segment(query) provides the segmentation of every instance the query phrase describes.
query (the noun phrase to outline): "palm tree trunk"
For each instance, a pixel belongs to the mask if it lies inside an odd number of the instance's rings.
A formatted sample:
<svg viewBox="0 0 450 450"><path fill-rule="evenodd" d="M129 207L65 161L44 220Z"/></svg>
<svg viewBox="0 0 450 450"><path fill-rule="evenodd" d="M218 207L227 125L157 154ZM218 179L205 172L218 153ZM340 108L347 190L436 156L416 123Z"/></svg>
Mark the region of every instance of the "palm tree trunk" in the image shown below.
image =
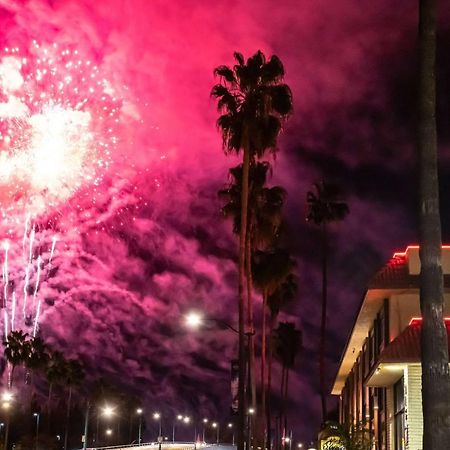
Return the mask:
<svg viewBox="0 0 450 450"><path fill-rule="evenodd" d="M261 414L262 418L266 418L266 362L267 346L266 341L267 329L267 299L268 295L265 289L263 293L262 318L262 325L261 348Z"/></svg>
<svg viewBox="0 0 450 450"><path fill-rule="evenodd" d="M70 418L71 406L72 392L72 388L73 387L69 386L68 400L67 404L66 419L65 429L64 446L64 450L67 450L68 438L69 428Z"/></svg>
<svg viewBox="0 0 450 450"><path fill-rule="evenodd" d="M47 429L48 433L50 433L51 421L51 400L53 387L53 383L50 383L49 385L49 389L47 403Z"/></svg>
<svg viewBox="0 0 450 450"><path fill-rule="evenodd" d="M248 197L249 170L250 162L250 157L249 140L247 135L248 131L244 129L243 144L243 171L241 195L241 218L239 244L239 282L238 291L239 295L238 302L238 326L239 336L238 349L239 369L238 392L238 411L237 450L244 450L245 444L245 371L246 365L245 338L245 324L244 320L245 314L245 265L246 247L247 225Z"/></svg>
<svg viewBox="0 0 450 450"><path fill-rule="evenodd" d="M267 441L268 449L271 450L271 442L272 438L271 427L271 396L272 374L273 350L273 342L272 344L273 337L273 333L275 322L275 318L276 317L272 316L270 322L269 330L268 349L268 371L266 393L266 425Z"/></svg>
<svg viewBox="0 0 450 450"><path fill-rule="evenodd" d="M289 367L286 367L285 376L285 384L284 401L283 399L284 405L284 435L286 438L287 432L287 408L286 408L288 397L289 376Z"/></svg>
<svg viewBox="0 0 450 450"><path fill-rule="evenodd" d="M326 224L322 223L321 237L322 269L322 294L321 317L320 333L319 356L319 371L320 389L322 412L322 422L326 422L327 412L327 403L326 401L327 397L325 375L326 368L325 370L326 330L327 306L327 258L328 254L327 231Z"/></svg>
<svg viewBox="0 0 450 450"><path fill-rule="evenodd" d="M441 233L437 160L436 103L435 63L436 51L436 30L437 0L419 0L419 80L418 103L419 122L418 128L419 178L419 235L421 268L420 279L420 302L423 319L421 337L422 371L422 401L424 425L423 440L423 448L429 450L442 450L450 448L450 385L449 362L447 334L443 319L443 278L441 260Z"/></svg>
<svg viewBox="0 0 450 450"><path fill-rule="evenodd" d="M249 335L248 342L248 358L249 374L248 376L250 384L250 404L255 408L256 398L255 362L255 353L254 330L253 313L252 290L253 285L251 264L252 250L251 242L252 232L252 219L249 217L248 231L246 239L246 267L247 289L247 327Z"/></svg>
<svg viewBox="0 0 450 450"><path fill-rule="evenodd" d="M284 412L285 404L284 406L285 376L286 367L283 363L282 365L281 384L280 393L280 397L281 401L279 419L279 441L277 447L277 448L281 448L281 441L283 436L284 436L282 427L283 421Z"/></svg>

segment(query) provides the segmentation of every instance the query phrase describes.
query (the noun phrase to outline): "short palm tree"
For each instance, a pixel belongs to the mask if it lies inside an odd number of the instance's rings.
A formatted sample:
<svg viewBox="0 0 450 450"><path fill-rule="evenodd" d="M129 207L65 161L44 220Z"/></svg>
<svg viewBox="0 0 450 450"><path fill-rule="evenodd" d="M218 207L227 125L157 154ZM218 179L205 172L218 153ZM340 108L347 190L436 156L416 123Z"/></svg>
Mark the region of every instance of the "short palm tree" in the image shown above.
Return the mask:
<svg viewBox="0 0 450 450"><path fill-rule="evenodd" d="M66 370L67 364L66 360L61 352L53 350L51 351L47 366L45 370L47 381L49 386L48 390L47 409L47 425L48 431L50 431L51 423L52 403L52 399L53 389L55 385L63 383L65 379L66 375Z"/></svg>
<svg viewBox="0 0 450 450"><path fill-rule="evenodd" d="M281 322L275 332L274 347L275 345L275 353L281 362L282 368L281 389L280 387L282 401L280 415L283 426L283 431L282 435L286 437L287 425L286 407L289 388L289 372L294 366L296 358L302 347L302 334L300 330L296 329L294 323L285 322Z"/></svg>
<svg viewBox="0 0 450 450"><path fill-rule="evenodd" d="M322 296L319 351L319 372L322 412L322 421L325 422L327 414L327 391L325 377L326 370L325 365L326 333L327 302L328 254L329 250L328 239L328 227L330 223L341 221L348 215L349 209L344 199L341 189L336 184L321 182L314 184L314 190L307 192L307 220L320 227L321 233L322 274Z"/></svg>
<svg viewBox="0 0 450 450"><path fill-rule="evenodd" d="M8 381L8 388L11 389L13 382L14 376L14 372L17 367L25 363L28 357L29 353L29 348L28 333L25 333L21 330L18 330L10 332L3 343L4 347L4 354L7 361L11 366Z"/></svg>
<svg viewBox="0 0 450 450"><path fill-rule="evenodd" d="M276 290L287 278L292 272L295 266L295 261L287 251L283 249L276 248L266 251L255 251L252 265L253 269L253 277L255 286L262 295L263 301L262 311L261 352L261 415L264 421L266 418L266 406L267 384L266 376L267 368L266 358L267 354L267 317L268 309L267 305L269 296L273 294Z"/></svg>
<svg viewBox="0 0 450 450"><path fill-rule="evenodd" d="M75 387L80 386L85 376L83 368L79 361L75 360L68 360L65 365L64 372L64 383L68 389L67 405L66 414L65 432L64 441L64 450L67 450L69 429L71 409L72 394Z"/></svg>
<svg viewBox="0 0 450 450"><path fill-rule="evenodd" d="M272 294L268 296L267 303L270 314L268 345L268 369L267 380L266 409L267 423L266 427L267 431L267 436L268 448L270 448L271 438L271 429L272 417L271 402L272 380L273 345L274 333L275 326L279 312L287 305L295 300L297 296L298 286L297 278L294 273L290 273L286 278L284 282L279 285Z"/></svg>
<svg viewBox="0 0 450 450"><path fill-rule="evenodd" d="M227 153L243 153L243 168L241 198L241 223L239 241L239 272L238 295L239 334L239 380L238 397L239 405L238 430L238 450L244 450L245 404L245 329L244 321L245 313L245 271L249 178L250 166L255 157L261 158L267 150L275 150L283 121L292 112L292 96L289 87L283 83L284 69L280 59L274 55L267 61L263 53L259 51L246 61L241 53L234 53L236 63L232 68L224 65L216 68L214 72L220 79L220 83L213 87L211 94L217 101L217 106L220 113L217 124L222 133L223 147Z"/></svg>

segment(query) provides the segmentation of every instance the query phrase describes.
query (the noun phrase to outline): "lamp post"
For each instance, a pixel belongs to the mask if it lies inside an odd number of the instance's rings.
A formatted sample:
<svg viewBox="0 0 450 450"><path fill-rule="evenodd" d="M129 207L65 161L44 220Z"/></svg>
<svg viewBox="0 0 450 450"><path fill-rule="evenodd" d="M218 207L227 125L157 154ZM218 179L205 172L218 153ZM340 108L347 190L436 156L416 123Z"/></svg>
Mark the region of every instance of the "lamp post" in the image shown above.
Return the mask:
<svg viewBox="0 0 450 450"><path fill-rule="evenodd" d="M34 413L33 416L34 416L36 420L35 437L35 446L36 450L37 450L38 446L39 432L40 414L41 413Z"/></svg>
<svg viewBox="0 0 450 450"><path fill-rule="evenodd" d="M234 429L232 432L232 446L236 445L235 444L235 438ZM228 428L232 429L233 428L233 424L232 423L228 423Z"/></svg>
<svg viewBox="0 0 450 450"><path fill-rule="evenodd" d="M14 398L13 394L9 391L5 391L2 395L2 406L5 411L6 411L5 416L6 414L6 426L5 431L4 448L7 449L8 447L9 432L10 420L10 410L11 404Z"/></svg>
<svg viewBox="0 0 450 450"><path fill-rule="evenodd" d="M239 364L238 387L238 425L237 429L238 445L245 445L245 415L247 399L245 397L245 383L246 363L248 366L249 381L251 377L250 370L251 370L250 355L251 338L254 334L254 330L250 330L246 332L237 329L221 319L206 317L197 312L191 312L185 316L185 322L187 326L194 329L198 328L206 322L214 322L222 328L225 328L235 333L239 336ZM244 341L245 336L247 339L247 350ZM247 382L250 386L250 381Z"/></svg>
<svg viewBox="0 0 450 450"><path fill-rule="evenodd" d="M247 435L247 449L250 449L252 444L252 422L253 416L255 413L255 409L253 408L249 408L247 418L248 418L247 429L248 430Z"/></svg>
<svg viewBox="0 0 450 450"><path fill-rule="evenodd" d="M216 443L219 444L220 428L220 424L216 422L213 422L212 425L213 428L216 429Z"/></svg>
<svg viewBox="0 0 450 450"><path fill-rule="evenodd" d="M205 436L206 424L208 423L208 419L206 418L204 418L202 422L203 424L203 433L202 431L203 443L207 442L205 440Z"/></svg>
<svg viewBox="0 0 450 450"><path fill-rule="evenodd" d="M136 411L139 417L138 435L138 446L142 445L141 444L141 440L142 424L142 416L143 412L142 408L138 408Z"/></svg>
<svg viewBox="0 0 450 450"><path fill-rule="evenodd" d="M183 420L183 416L179 414L175 417L177 418L173 420L172 438L172 441L174 444L175 440L175 435L176 425L176 421L181 421Z"/></svg>

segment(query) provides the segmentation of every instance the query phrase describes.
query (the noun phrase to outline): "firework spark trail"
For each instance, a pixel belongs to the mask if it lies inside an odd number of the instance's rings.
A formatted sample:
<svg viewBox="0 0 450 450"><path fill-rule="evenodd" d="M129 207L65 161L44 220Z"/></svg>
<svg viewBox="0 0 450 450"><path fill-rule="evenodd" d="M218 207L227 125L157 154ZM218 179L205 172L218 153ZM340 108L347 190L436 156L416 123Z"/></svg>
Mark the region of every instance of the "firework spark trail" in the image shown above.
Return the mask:
<svg viewBox="0 0 450 450"><path fill-rule="evenodd" d="M13 291L12 296L12 301L11 320L11 331L14 331L15 327L15 322L16 304L16 296L15 291Z"/></svg>
<svg viewBox="0 0 450 450"><path fill-rule="evenodd" d="M25 250L26 240L28 233L28 228L30 219L30 215L28 214L27 214L25 224L24 233L22 243L22 250L23 254L25 254Z"/></svg>
<svg viewBox="0 0 450 450"><path fill-rule="evenodd" d="M29 279L30 271L30 265L28 262L25 269L25 277L23 291L23 319L27 318L26 317L26 310L28 294Z"/></svg>
<svg viewBox="0 0 450 450"><path fill-rule="evenodd" d="M41 270L41 256L39 255L37 259L37 272L35 288L33 296L33 305L35 304L38 291L39 287ZM33 337L35 337L37 332L40 314L41 308L41 296L39 296L36 309L35 319L33 333Z"/></svg>

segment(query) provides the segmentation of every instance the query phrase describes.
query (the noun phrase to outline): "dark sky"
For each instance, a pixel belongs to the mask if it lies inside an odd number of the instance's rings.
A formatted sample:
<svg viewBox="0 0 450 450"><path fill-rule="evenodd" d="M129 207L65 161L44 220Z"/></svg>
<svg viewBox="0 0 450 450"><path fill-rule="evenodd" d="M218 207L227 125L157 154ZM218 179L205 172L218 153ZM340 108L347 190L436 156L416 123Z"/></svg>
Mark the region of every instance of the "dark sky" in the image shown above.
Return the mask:
<svg viewBox="0 0 450 450"><path fill-rule="evenodd" d="M225 331L186 332L181 323L182 314L191 308L208 310L211 315L235 322L236 244L228 223L221 222L217 192L227 180L227 171L237 160L224 156L215 123L217 114L209 93L214 81L212 69L219 64L231 64L235 49L248 55L261 48L267 55L275 53L283 60L296 107L280 141L280 151L273 165L273 183L282 185L289 191L286 212L288 240L297 258L300 284L298 300L282 318L296 323L303 330L305 349L290 380L290 409L297 436L310 440L320 422L316 354L318 339L320 280L317 232L305 224L305 195L313 182L323 178L340 183L346 191L351 212L347 220L334 228L331 243L328 372L330 387L345 342L369 277L395 252L416 241L415 199L416 178L414 145L417 1L357 0L202 1L198 0L22 1L0 0L0 16L3 45L29 46L32 39L78 47L91 56L123 101L113 166L104 176L101 201L93 203L83 198L58 206L62 219L57 230L61 238L54 256L54 273L42 283L41 294L46 300L41 323L42 334L52 343L84 361L93 377L103 375L144 398L150 410L156 405L167 413L197 411L200 416L225 416L229 403L229 361L235 356L234 336ZM449 103L450 85L448 1L440 1L442 16L439 32L439 120L444 237L449 235ZM35 239L43 244L50 238L43 231ZM74 202L84 207L72 209Z"/></svg>

